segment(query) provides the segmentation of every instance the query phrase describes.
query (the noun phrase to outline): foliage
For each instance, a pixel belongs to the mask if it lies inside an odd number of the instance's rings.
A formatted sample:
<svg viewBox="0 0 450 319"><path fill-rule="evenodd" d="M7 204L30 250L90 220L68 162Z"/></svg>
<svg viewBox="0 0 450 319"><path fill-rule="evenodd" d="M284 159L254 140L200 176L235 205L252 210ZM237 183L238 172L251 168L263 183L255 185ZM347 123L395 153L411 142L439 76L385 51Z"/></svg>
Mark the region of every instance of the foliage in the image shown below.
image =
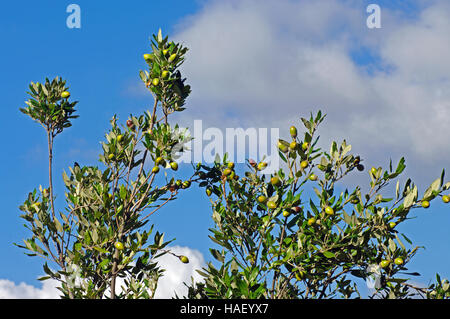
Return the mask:
<svg viewBox="0 0 450 319"><path fill-rule="evenodd" d="M40 256L47 260L43 266L46 276L39 279L44 280L52 278L61 282L60 290L65 298L102 298L106 297L115 298L152 298L156 291L158 279L164 273L155 260L168 252L186 262L185 257L176 255L164 248L171 242L164 239L164 235L146 226L150 216L176 197L180 190L189 187L190 180L176 180L165 172L165 178L158 177L159 168L177 170L176 158L183 150L183 144L190 140L189 136L176 125L172 128L168 123L168 116L175 111L182 111L185 100L190 92L190 87L184 84L179 68L188 49L163 38L160 30L151 43L152 53L144 55L150 71L140 71L141 78L154 97L153 109L139 116L131 116L124 125L119 125L115 115L111 121L111 128L102 144L103 153L99 157L104 169L91 166L80 167L77 163L70 170L70 174L63 173L67 206L64 211L56 213L52 182L52 160L53 138L71 125L77 102L70 102L68 90L64 81L57 78L52 81L46 80L45 84L31 83L29 93L31 97L26 103L28 107L20 110L42 125L48 133L49 155L49 187L31 191L20 209L25 213L21 216L26 222L26 226L32 233L31 238L24 240L24 245L17 245L27 250L29 256ZM116 294L117 277L124 278L125 285L120 293Z"/></svg>
<svg viewBox="0 0 450 319"><path fill-rule="evenodd" d="M413 245L408 237L397 230L398 225L410 219L410 213L425 202L434 200L450 187L450 182L444 185L444 173L419 197L417 186L409 179L401 186L397 180L395 194L389 197L382 194L388 184L395 181L405 168L405 161L403 157L394 170L391 160L388 168L371 168L368 173L370 179L368 192L363 192L360 186L348 190L339 185L349 173L364 170L361 157L351 154L351 146L344 141L340 144L332 141L329 153L317 147L316 130L325 117L319 112L308 119L301 118L305 131L302 137L297 136L297 128L293 126L290 130L292 141L279 140L279 154L287 166L270 175L263 173L267 163L249 160L244 177L240 178L225 154L221 162L218 158L211 168L203 164L197 173L201 181L200 186L205 187L212 196L213 219L215 227L211 229L211 240L221 248L209 250L220 267L216 267L211 261L200 273L205 281L189 285L189 298L345 298L360 297L356 278L376 278L372 298L410 298L418 294L422 296L445 296L444 291L448 291L448 282L424 289L411 285L408 280L418 273L408 272L407 266L419 248ZM312 198L307 197L308 192L313 194Z"/></svg>
<svg viewBox="0 0 450 319"><path fill-rule="evenodd" d="M248 159L246 172L240 176L226 155L211 166L198 164L192 177L184 181L168 175L167 170L178 171L177 158L191 138L176 125L169 125L168 117L175 112L181 112L191 91L179 69L184 60L187 49L178 43L171 42L159 32L151 41L152 52L143 55L149 70L140 71L139 76L154 98L153 108L138 116L131 115L123 125L113 116L99 157L102 167L73 165L63 176L66 204L63 211L57 211L54 202L52 169L54 137L72 125L77 101L71 101L66 82L58 77L42 84L31 82L27 107L19 109L43 126L47 134L49 154L49 185L30 192L20 209L31 235L21 246L31 256L39 256L45 259L43 269L47 275L40 280L55 279L61 283L60 289L64 298L153 298L164 270L159 267L157 257L170 253L184 263L190 262L186 256L178 256L166 248L170 241L148 224L150 217L177 196L181 190L189 187L196 180L211 198L214 225L210 237L216 246L209 251L215 260L199 271L205 280L188 284L188 298L347 298L360 297L357 279L374 280L373 298L411 298L417 295L427 298L450 298L449 282L437 275L436 282L426 288L413 286L410 279L418 274L406 268L419 249L405 234L398 232L398 226L411 218L411 212L418 208L428 208L431 202L440 197L447 203L450 199L442 193L450 188L450 182L444 183L444 171L420 197L417 185L409 179L401 186L398 178L406 168L403 157L394 168L391 160L387 168L373 167L368 170L369 186L365 192L362 187L345 188L344 178L352 172L365 170L360 156L351 154L352 147L344 140L339 144L333 141L328 152L318 147L317 129L325 117L320 111L309 119L300 118L305 130L300 137L296 126L290 127L291 141L278 141L279 156L285 163L283 168L272 174L266 174L267 162ZM387 186L396 180L395 194L386 196ZM117 278L124 278L124 285L118 294Z"/></svg>

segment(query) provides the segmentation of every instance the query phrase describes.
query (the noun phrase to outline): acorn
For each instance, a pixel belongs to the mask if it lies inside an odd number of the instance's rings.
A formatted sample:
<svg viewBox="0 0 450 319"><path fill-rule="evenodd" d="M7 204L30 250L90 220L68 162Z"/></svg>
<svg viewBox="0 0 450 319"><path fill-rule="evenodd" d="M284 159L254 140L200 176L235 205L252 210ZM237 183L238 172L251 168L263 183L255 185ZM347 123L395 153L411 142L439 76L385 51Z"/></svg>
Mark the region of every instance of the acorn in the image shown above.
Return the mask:
<svg viewBox="0 0 450 319"><path fill-rule="evenodd" d="M261 203L265 203L267 201L267 197L263 195L260 195L257 199L258 202Z"/></svg>
<svg viewBox="0 0 450 319"><path fill-rule="evenodd" d="M147 61L149 61L153 60L153 56L152 54L146 53L147 54L143 54L143 58Z"/></svg>
<svg viewBox="0 0 450 319"><path fill-rule="evenodd" d="M186 181L182 183L182 188L185 188L183 189L188 188L189 188L191 184L191 182L190 181Z"/></svg>
<svg viewBox="0 0 450 319"><path fill-rule="evenodd" d="M171 169L175 171L179 170L178 169L178 163L176 162L171 162L170 165Z"/></svg>
<svg viewBox="0 0 450 319"><path fill-rule="evenodd" d="M300 164L301 168L304 169L309 165L309 162L307 160L303 160Z"/></svg>
<svg viewBox="0 0 450 319"><path fill-rule="evenodd" d="M181 262L186 264L190 262L189 261L188 257L184 256L180 256L179 258Z"/></svg>
<svg viewBox="0 0 450 319"><path fill-rule="evenodd" d="M61 97L64 98L66 98L70 97L70 92L66 91L64 91L61 93Z"/></svg>
<svg viewBox="0 0 450 319"><path fill-rule="evenodd" d="M281 181L279 177L277 176L273 176L271 179L271 184L274 186L279 186L281 185Z"/></svg>
<svg viewBox="0 0 450 319"><path fill-rule="evenodd" d="M316 219L313 217L312 217L308 219L307 224L310 226L314 225L316 223Z"/></svg>
<svg viewBox="0 0 450 319"><path fill-rule="evenodd" d="M123 250L124 248L124 246L122 242L115 242L115 243L114 245L117 250Z"/></svg>
<svg viewBox="0 0 450 319"><path fill-rule="evenodd" d="M284 210L282 214L283 214L284 217L289 217L291 214L292 213L288 210Z"/></svg>
<svg viewBox="0 0 450 319"><path fill-rule="evenodd" d="M295 141L292 141L289 146L289 148L293 151L297 149L298 145L299 144Z"/></svg>
<svg viewBox="0 0 450 319"><path fill-rule="evenodd" d="M157 174L160 170L159 166L154 166L152 169L152 173Z"/></svg>
<svg viewBox="0 0 450 319"><path fill-rule="evenodd" d="M297 136L297 128L295 126L291 126L290 129L290 131L291 137L296 138Z"/></svg>
<svg viewBox="0 0 450 319"><path fill-rule="evenodd" d="M272 209L276 209L277 208L277 204L273 201L268 201L267 204L268 208Z"/></svg>
<svg viewBox="0 0 450 319"><path fill-rule="evenodd" d="M258 170L261 171L263 170L267 167L267 163L265 162L260 162L258 165Z"/></svg>
<svg viewBox="0 0 450 319"><path fill-rule="evenodd" d="M162 164L163 165L164 165L164 161L163 157L157 157L155 160L155 165L157 166Z"/></svg>
<svg viewBox="0 0 450 319"><path fill-rule="evenodd" d="M169 56L171 57L168 58L168 62L173 62L177 56L177 54L175 53Z"/></svg>
<svg viewBox="0 0 450 319"><path fill-rule="evenodd" d="M155 78L152 80L152 84L155 86L157 86L159 83L159 78Z"/></svg>
<svg viewBox="0 0 450 319"><path fill-rule="evenodd" d="M325 213L328 215L333 215L334 213L334 211L332 207L328 206L326 206L325 209Z"/></svg>
<svg viewBox="0 0 450 319"><path fill-rule="evenodd" d="M278 147L281 152L286 153L288 150L288 146L283 143L282 141L278 141Z"/></svg>
<svg viewBox="0 0 450 319"><path fill-rule="evenodd" d="M295 206L290 209L295 213L300 213L302 211L301 207L297 206Z"/></svg>
<svg viewBox="0 0 450 319"><path fill-rule="evenodd" d="M305 151L308 149L310 144L307 142L303 142L302 145L302 150Z"/></svg>

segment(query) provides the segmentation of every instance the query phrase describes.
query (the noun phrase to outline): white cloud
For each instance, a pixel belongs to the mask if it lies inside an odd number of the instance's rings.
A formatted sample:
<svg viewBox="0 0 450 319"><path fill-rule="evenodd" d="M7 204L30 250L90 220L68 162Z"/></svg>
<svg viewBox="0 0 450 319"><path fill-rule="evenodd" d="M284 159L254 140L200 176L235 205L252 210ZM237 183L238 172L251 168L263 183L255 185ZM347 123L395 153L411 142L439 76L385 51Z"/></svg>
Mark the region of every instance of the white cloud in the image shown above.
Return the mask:
<svg viewBox="0 0 450 319"><path fill-rule="evenodd" d="M201 269L205 263L202 254L198 251L188 247L174 246L169 248L174 254L187 256L189 259L189 264L184 264L177 258L172 255L167 254L159 258L158 262L161 268L166 269L162 278L159 280L155 298L164 299L168 299L174 297L174 291L180 297L184 296L187 292L184 282L191 283L191 275L197 281L201 280L201 276L195 270ZM36 287L22 282L18 284L6 279L0 279L0 299L59 299L61 294L57 287L59 283L53 280L49 280L43 281L41 288ZM123 279L119 278L116 291L119 292L123 283Z"/></svg>
<svg viewBox="0 0 450 319"><path fill-rule="evenodd" d="M59 299L60 294L59 290L56 289L58 282L49 280L43 282L41 288L37 288L31 285L27 284L23 282L16 284L9 280L4 279L0 279L0 299Z"/></svg>
<svg viewBox="0 0 450 319"><path fill-rule="evenodd" d="M187 289L183 283L186 282L187 284L191 283L191 276L194 277L194 281L201 281L201 276L195 271L201 269L205 264L203 256L199 251L186 247L174 246L169 248L174 254L187 256L189 260L188 264L181 263L178 259L171 255L167 254L159 258L159 263L162 268L166 270L163 276L158 283L158 287L154 298L165 299L175 297L174 292L176 292L179 297L186 295Z"/></svg>
<svg viewBox="0 0 450 319"><path fill-rule="evenodd" d="M404 24L393 30L381 48L382 56L396 66L399 74L403 76L403 80L413 82L424 85L434 84L444 78L448 79L450 71L450 41L448 37L448 33L450 29L450 22L448 18L450 11L450 4L447 2L441 2L438 4L427 8L422 11L419 19L408 24Z"/></svg>
<svg viewBox="0 0 450 319"><path fill-rule="evenodd" d="M184 20L176 30L175 38L190 48L183 70L193 90L187 109L178 119L188 127L189 117L203 119L206 125L217 127L281 127L288 136L287 128L292 124L300 124L299 117L321 109L328 115L320 133L323 146L328 146L332 139L341 140L345 138L354 146L354 150L372 161L367 164L385 165L391 156L395 159L405 154L409 167L421 167L413 178L423 178L427 174L439 174L441 168L446 166L450 151L446 129L450 124L450 81L448 76L450 69L450 21L450 5L444 1L429 2L413 19L382 7L382 29L370 31L365 25L367 13L359 1L260 1L248 0L244 1L210 1L197 13ZM370 67L375 72L367 73L367 65L356 63L351 53L364 47L378 59Z"/></svg>

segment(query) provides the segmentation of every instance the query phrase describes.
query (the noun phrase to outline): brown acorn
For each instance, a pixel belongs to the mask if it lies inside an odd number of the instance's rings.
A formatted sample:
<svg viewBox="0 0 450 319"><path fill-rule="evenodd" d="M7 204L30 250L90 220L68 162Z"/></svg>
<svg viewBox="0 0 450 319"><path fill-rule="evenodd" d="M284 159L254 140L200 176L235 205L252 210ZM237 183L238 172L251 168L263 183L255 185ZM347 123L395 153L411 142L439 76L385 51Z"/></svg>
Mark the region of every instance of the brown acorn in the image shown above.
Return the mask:
<svg viewBox="0 0 450 319"><path fill-rule="evenodd" d="M300 213L302 209L300 208L302 207L296 206L294 207L292 207L291 210L296 213Z"/></svg>

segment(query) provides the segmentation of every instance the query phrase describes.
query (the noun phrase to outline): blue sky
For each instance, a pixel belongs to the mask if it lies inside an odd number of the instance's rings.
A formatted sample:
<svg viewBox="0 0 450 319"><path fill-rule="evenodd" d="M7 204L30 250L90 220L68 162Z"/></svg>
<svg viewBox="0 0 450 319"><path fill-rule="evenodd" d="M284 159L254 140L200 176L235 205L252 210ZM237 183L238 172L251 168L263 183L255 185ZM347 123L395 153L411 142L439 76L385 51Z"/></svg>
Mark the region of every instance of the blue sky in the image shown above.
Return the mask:
<svg viewBox="0 0 450 319"><path fill-rule="evenodd" d="M41 287L36 277L42 275L41 260L28 257L11 243L20 242L28 234L20 218L18 207L32 188L47 184L47 146L43 129L19 111L27 98L26 93L29 82L61 76L67 80L73 98L79 100L78 115L71 128L57 137L55 144L54 181L59 204L65 195L60 173L76 160L83 165L96 165L101 141L109 127L109 120L115 114L124 121L130 113L138 114L150 107L152 98L141 86L137 71L146 67L141 55L149 50L149 37L159 29L191 48L183 69L193 90L185 112L175 119L188 127L194 119L203 119L204 123L216 127L289 127L293 121L320 107L329 115L323 125L322 141L326 146L333 139L346 138L367 160L367 165L387 165L390 157L406 156L408 168L404 174L415 178L422 192L446 168L450 177L448 138L443 128L449 123L450 94L448 86L449 55L434 56L432 52L449 49L447 25L440 14L450 16L449 6L443 1L431 1L425 6L422 1L376 1L382 8L382 29L369 31L365 25L367 1L268 1L263 6L254 1L180 1L135 1L126 3L99 1L75 1L81 8L82 29L69 29L65 26L67 1L11 2L3 4L0 13L0 37L3 43L0 57L2 102L0 124L3 129L0 186L3 219L0 225L0 279ZM203 191L194 187L188 190L153 219L159 230L166 232L167 239L177 237L175 244L200 251L206 260L210 260L208 230L212 226L210 205ZM419 245L426 246L411 264L411 269L424 275L416 281L428 284L437 271L444 277L450 277L450 257L448 253L450 212L441 202L426 211L417 211L417 217L402 229ZM191 173L189 165L182 165L180 172L186 176ZM355 177L351 182L368 182L361 177Z"/></svg>

